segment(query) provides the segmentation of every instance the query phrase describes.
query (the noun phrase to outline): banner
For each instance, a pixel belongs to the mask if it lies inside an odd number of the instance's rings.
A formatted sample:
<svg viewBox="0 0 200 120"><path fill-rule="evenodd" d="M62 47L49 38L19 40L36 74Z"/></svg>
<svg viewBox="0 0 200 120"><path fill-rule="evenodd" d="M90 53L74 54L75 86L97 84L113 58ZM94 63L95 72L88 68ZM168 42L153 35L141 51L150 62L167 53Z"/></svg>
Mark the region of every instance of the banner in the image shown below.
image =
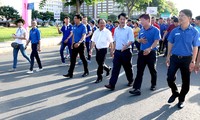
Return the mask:
<svg viewBox="0 0 200 120"><path fill-rule="evenodd" d="M28 29L28 8L27 10L28 6L28 0L22 0L22 19L26 20L25 21L24 27L27 31Z"/></svg>
<svg viewBox="0 0 200 120"><path fill-rule="evenodd" d="M146 13L149 14L156 15L157 13L157 7L147 7Z"/></svg>

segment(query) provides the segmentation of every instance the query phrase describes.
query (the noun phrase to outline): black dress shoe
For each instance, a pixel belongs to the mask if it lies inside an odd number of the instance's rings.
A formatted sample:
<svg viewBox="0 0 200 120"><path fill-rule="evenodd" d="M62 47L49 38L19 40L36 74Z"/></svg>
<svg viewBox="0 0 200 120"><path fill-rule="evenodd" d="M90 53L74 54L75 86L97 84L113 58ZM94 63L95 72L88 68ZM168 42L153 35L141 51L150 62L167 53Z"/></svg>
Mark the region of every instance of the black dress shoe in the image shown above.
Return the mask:
<svg viewBox="0 0 200 120"><path fill-rule="evenodd" d="M141 93L139 89L136 89L132 91L129 91L129 93L135 96L141 95Z"/></svg>
<svg viewBox="0 0 200 120"><path fill-rule="evenodd" d="M85 77L89 75L89 72L85 72L82 76L83 77Z"/></svg>
<svg viewBox="0 0 200 120"><path fill-rule="evenodd" d="M150 88L150 90L155 91L156 90L156 86L154 85L153 84Z"/></svg>
<svg viewBox="0 0 200 120"><path fill-rule="evenodd" d="M111 68L108 68L106 75L107 76L111 75L110 74Z"/></svg>
<svg viewBox="0 0 200 120"><path fill-rule="evenodd" d="M73 78L73 75L71 74L62 75L65 77L72 78Z"/></svg>
<svg viewBox="0 0 200 120"><path fill-rule="evenodd" d="M176 94L174 94L169 98L168 103L171 103L175 101L175 99L180 95Z"/></svg>
<svg viewBox="0 0 200 120"><path fill-rule="evenodd" d="M105 85L105 86L107 89L114 90L116 88L110 85Z"/></svg>
<svg viewBox="0 0 200 120"><path fill-rule="evenodd" d="M184 102L180 102L179 100L178 104L178 108L182 109L185 105L184 106Z"/></svg>
<svg viewBox="0 0 200 120"><path fill-rule="evenodd" d="M96 79L95 83L99 83L102 82L102 78L97 78L97 81Z"/></svg>

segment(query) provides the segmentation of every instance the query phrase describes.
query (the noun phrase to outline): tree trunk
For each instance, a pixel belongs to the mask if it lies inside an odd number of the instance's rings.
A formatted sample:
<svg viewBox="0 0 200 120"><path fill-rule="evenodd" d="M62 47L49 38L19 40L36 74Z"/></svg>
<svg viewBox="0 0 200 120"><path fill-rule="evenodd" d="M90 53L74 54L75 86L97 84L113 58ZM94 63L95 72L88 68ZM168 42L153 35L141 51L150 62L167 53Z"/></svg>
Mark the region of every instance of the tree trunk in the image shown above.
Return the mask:
<svg viewBox="0 0 200 120"><path fill-rule="evenodd" d="M78 0L76 0L76 11L79 15L80 13L80 1Z"/></svg>

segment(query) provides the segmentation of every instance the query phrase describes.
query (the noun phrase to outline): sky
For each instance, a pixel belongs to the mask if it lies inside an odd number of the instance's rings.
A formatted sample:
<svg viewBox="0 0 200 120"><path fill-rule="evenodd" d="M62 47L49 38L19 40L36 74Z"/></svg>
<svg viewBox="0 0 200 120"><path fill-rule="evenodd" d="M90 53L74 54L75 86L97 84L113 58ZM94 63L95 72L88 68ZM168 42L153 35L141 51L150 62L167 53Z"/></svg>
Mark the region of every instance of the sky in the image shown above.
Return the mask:
<svg viewBox="0 0 200 120"><path fill-rule="evenodd" d="M173 2L174 2L176 7L177 7L179 11L183 9L190 9L191 10L193 14L193 18L195 18L195 17L200 15L199 7L200 3L200 0L169 0Z"/></svg>
<svg viewBox="0 0 200 120"><path fill-rule="evenodd" d="M200 14L199 10L198 5L200 5L200 0L171 0L169 1L173 1L178 9L179 11L183 9L188 9L192 10L193 16L194 17L198 16L199 14L200 16ZM22 5L21 1L23 0L1 0L3 1L7 2L5 3L11 6L20 6ZM27 0L30 2L37 1L37 2L41 0ZM20 12L21 7L20 7L18 9L20 13L21 11Z"/></svg>

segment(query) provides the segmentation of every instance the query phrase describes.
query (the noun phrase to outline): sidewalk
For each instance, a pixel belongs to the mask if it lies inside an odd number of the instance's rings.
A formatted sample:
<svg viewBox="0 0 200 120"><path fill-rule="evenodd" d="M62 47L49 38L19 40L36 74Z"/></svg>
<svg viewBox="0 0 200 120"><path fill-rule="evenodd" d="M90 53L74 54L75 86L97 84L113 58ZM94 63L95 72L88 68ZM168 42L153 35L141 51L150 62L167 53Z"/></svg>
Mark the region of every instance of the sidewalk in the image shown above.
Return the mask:
<svg viewBox="0 0 200 120"><path fill-rule="evenodd" d="M49 38L42 38L41 41L41 47L55 46L60 42L61 38L62 37L53 37ZM5 42L0 42L0 54L3 53L9 52L13 50L12 46L11 48L11 43L14 41L9 41ZM30 42L29 45L27 49L30 49Z"/></svg>

